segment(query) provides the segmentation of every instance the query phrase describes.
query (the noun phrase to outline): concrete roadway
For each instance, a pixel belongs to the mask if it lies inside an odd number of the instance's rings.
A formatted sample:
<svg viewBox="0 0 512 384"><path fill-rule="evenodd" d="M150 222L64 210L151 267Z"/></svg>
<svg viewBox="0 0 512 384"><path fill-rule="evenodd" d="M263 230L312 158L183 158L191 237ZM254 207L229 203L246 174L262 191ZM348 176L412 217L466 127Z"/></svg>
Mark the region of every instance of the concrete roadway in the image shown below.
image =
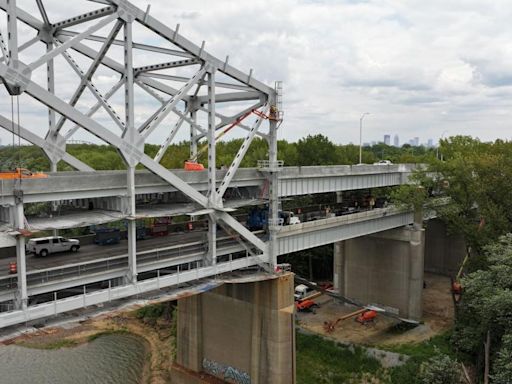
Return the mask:
<svg viewBox="0 0 512 384"><path fill-rule="evenodd" d="M66 252L51 254L44 258L35 255L31 253L27 255L27 272L60 266L64 265L90 261L122 255L127 253L127 240L121 240L120 244L112 245L98 245L94 244L81 246L80 250L76 253ZM137 252L167 247L175 245L184 244L200 241L206 241L207 232L203 231L194 231L187 233L172 233L166 236L151 238L137 241ZM16 257L0 259L0 276L8 274L9 266L10 262L16 261ZM223 233L219 231L218 236L223 237Z"/></svg>

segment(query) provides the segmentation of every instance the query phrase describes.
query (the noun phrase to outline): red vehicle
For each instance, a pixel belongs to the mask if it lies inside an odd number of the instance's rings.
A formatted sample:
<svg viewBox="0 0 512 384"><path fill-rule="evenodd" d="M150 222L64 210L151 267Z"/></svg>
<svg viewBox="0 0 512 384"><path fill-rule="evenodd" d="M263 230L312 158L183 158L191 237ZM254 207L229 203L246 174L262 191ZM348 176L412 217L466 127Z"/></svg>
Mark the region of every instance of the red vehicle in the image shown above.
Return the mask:
<svg viewBox="0 0 512 384"><path fill-rule="evenodd" d="M312 300L306 299L307 300L297 301L296 303L296 307L297 311L302 312L306 312L313 311L314 309L319 307L319 305Z"/></svg>

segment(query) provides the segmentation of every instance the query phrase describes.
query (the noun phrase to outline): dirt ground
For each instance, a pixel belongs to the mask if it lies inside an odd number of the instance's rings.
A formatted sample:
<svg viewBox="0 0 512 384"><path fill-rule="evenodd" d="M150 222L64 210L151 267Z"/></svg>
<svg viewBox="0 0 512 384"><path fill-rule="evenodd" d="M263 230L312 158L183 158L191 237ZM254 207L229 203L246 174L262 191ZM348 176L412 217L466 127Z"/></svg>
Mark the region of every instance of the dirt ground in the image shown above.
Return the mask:
<svg viewBox="0 0 512 384"><path fill-rule="evenodd" d="M424 341L450 328L453 324L454 314L453 302L450 291L450 279L443 276L425 273L425 279L426 287L423 293L423 323L413 328L406 330L397 330L398 320L380 315L372 325L362 325L356 322L353 318L339 322L332 333L328 334L324 329L324 322L335 320L344 315L354 312L357 308L346 306L332 298L323 296L314 300L321 306L313 313L298 313L298 320L301 327L318 334L327 335L339 341L367 345L374 345L397 344Z"/></svg>

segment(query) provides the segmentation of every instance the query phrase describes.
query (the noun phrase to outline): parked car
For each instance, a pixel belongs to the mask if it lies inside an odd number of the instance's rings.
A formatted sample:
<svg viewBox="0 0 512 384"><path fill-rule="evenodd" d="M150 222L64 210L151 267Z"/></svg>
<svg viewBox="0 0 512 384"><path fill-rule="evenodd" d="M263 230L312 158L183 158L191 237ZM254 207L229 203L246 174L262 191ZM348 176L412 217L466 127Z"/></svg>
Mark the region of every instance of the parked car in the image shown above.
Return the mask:
<svg viewBox="0 0 512 384"><path fill-rule="evenodd" d="M381 160L379 161L374 163L374 165L392 165L392 162L389 160Z"/></svg>
<svg viewBox="0 0 512 384"><path fill-rule="evenodd" d="M42 257L44 257L51 253L65 252L66 251L76 252L80 249L80 244L79 240L75 239L69 239L59 236L53 236L49 237L35 238L29 240L26 245L26 251L31 252Z"/></svg>

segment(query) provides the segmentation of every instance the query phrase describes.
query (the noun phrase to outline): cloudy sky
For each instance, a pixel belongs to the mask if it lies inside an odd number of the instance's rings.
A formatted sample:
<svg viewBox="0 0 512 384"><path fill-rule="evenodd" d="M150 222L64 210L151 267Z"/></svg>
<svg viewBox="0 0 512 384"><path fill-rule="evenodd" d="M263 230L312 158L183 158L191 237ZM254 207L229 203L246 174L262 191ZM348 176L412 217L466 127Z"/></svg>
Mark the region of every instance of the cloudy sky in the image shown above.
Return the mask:
<svg viewBox="0 0 512 384"><path fill-rule="evenodd" d="M180 33L199 45L205 39L208 51L222 58L229 54L231 64L247 72L253 67L255 77L270 84L275 80L283 80L285 117L280 137L294 141L308 134L322 133L338 143L359 142L359 118L363 112L371 112L364 120L364 141L381 140L384 134L398 134L402 143L417 135L423 143L430 137L436 141L442 135L468 134L488 141L496 138L511 139L512 101L512 6L509 0L428 0L366 0L258 0L252 1L218 0L151 0L151 14L172 27L180 22ZM45 4L55 12L80 13L84 8L75 1L46 0ZM1 113L9 113L10 103L2 92ZM19 0L20 7L34 11L34 1ZM149 2L135 0L135 4L144 9ZM4 34L7 26L2 18L0 28ZM9 138L8 134L0 133L5 145ZM43 123L47 116L42 111Z"/></svg>

